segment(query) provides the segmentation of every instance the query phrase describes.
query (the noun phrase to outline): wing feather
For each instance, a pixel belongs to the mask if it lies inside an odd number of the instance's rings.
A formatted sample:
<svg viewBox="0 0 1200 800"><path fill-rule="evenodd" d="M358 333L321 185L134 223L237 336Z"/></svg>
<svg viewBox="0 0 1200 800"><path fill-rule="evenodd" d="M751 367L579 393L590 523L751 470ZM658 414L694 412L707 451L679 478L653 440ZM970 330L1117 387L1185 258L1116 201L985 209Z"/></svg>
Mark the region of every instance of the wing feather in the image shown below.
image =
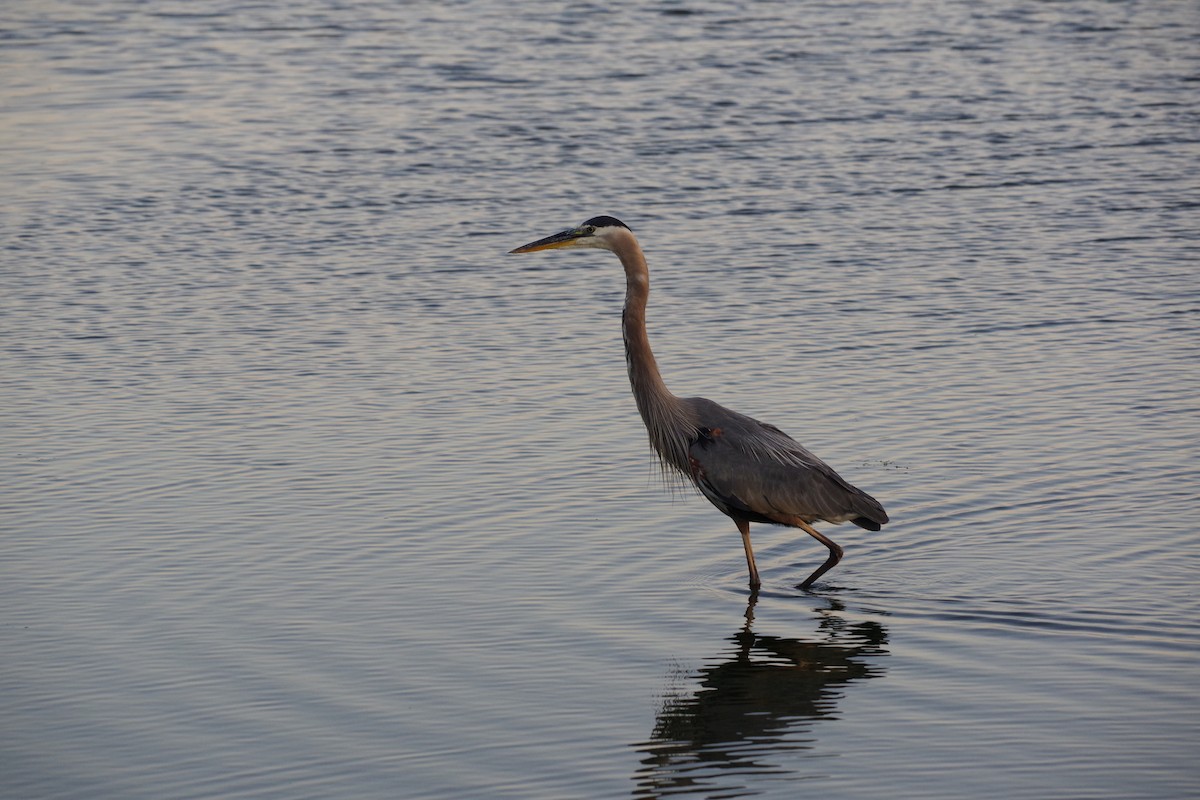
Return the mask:
<svg viewBox="0 0 1200 800"><path fill-rule="evenodd" d="M834 469L775 426L765 424L702 398L690 398L690 403L701 426L699 435L688 448L693 480L704 495L724 512L756 521L768 521L788 524L798 518L810 523L820 520L837 523L862 518L876 525L887 522L887 516L880 504L867 494L845 481Z"/></svg>

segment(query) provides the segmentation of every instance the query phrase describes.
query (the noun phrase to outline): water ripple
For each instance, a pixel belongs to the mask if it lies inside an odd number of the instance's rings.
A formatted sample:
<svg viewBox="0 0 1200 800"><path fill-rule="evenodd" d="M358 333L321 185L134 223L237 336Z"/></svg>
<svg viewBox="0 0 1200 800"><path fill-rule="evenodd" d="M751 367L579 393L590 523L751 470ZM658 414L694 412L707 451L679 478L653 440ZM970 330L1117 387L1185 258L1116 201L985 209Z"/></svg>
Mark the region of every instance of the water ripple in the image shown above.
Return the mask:
<svg viewBox="0 0 1200 800"><path fill-rule="evenodd" d="M578 4L532 12L484 0L445 5L143 5L114 0L87 5L17 3L4 11L0 178L4 186L0 358L3 501L3 795L114 798L169 797L422 797L795 796L798 784L825 797L1173 798L1196 795L1196 570L1197 312L1194 21L1186 4L1053 3L844 5ZM649 330L668 383L681 395L702 394L781 426L885 503L894 521L878 533L829 526L848 554L815 595L796 590L824 550L795 531L755 527L764 590L749 604L737 529L691 492L662 486L626 384L620 339L621 271L605 254L508 258L511 247L599 212L626 219L645 243L654 278Z"/></svg>

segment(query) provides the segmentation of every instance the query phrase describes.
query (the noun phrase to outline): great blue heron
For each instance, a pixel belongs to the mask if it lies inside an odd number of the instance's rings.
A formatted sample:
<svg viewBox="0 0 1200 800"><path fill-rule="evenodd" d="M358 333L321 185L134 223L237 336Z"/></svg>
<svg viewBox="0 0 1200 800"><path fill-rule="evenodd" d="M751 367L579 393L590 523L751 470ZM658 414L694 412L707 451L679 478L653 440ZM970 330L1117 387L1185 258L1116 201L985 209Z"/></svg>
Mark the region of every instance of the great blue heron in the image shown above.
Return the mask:
<svg viewBox="0 0 1200 800"><path fill-rule="evenodd" d="M629 377L636 403L648 431L650 443L667 468L674 469L690 480L711 503L733 520L742 536L752 589L757 590L761 584L751 545L749 522L761 522L800 528L829 548L829 558L799 586L804 590L842 559L842 548L810 525L820 520L837 524L847 521L874 532L889 519L880 502L841 478L837 472L781 430L703 398L678 398L665 387L649 343L644 319L650 286L647 262L635 236L625 224L610 216L597 216L579 226L513 249L510 253L527 253L551 249L590 248L609 250L618 256L626 272L627 286L623 317L623 333Z"/></svg>

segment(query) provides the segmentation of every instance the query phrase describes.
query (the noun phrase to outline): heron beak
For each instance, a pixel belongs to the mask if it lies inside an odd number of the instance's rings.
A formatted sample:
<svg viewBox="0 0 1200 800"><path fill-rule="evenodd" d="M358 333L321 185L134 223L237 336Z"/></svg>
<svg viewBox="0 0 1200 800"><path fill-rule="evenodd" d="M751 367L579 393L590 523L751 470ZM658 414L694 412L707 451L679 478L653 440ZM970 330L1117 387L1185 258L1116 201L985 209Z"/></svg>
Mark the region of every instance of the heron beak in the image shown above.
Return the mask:
<svg viewBox="0 0 1200 800"><path fill-rule="evenodd" d="M570 229L519 247L508 252L512 254L527 253L545 250L572 247L573 243L585 235L582 231L575 229Z"/></svg>

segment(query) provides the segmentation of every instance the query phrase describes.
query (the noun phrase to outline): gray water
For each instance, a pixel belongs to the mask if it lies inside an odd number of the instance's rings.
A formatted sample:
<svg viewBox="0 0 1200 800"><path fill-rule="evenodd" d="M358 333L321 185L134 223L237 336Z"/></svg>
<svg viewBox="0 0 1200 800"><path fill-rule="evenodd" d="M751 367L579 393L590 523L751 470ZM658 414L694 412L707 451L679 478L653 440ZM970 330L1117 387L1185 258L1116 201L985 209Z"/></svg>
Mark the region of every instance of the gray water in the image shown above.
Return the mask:
<svg viewBox="0 0 1200 800"><path fill-rule="evenodd" d="M1197 621L1200 248L1200 17L1188 2L524 3L79 3L15 0L0 10L0 223L2 230L0 641L0 796L7 798L1025 798L1182 798L1200 793L1200 625ZM642 238L654 277L649 330L668 384L680 395L704 395L782 427L884 503L893 519L880 533L824 525L848 556L807 594L795 588L825 553L800 531L754 526L764 591L750 599L737 529L699 496L661 482L625 380L619 320L623 281L616 259L600 252L506 256L507 250L603 212L621 217Z"/></svg>

